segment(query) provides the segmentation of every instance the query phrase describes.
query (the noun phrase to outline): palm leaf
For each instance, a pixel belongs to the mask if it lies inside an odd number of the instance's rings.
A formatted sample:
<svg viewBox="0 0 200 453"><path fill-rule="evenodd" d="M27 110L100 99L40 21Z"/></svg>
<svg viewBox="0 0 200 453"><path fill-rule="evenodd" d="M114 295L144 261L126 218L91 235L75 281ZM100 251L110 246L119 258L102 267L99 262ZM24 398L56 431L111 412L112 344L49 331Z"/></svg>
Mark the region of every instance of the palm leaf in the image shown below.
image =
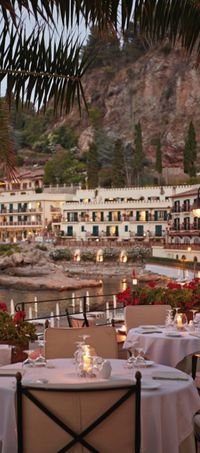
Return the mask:
<svg viewBox="0 0 200 453"><path fill-rule="evenodd" d="M51 35L47 41L44 29L39 33L37 29L31 36L27 37L24 28L17 29L12 27L10 31L10 37L9 42L5 38L8 32L6 28L2 30L0 37L0 81L5 80L7 84L7 98L10 105L11 99L14 95L17 105L21 97L23 102L29 103L32 97L39 108L45 107L52 97L56 95L55 110L62 108L67 113L72 106L76 95L80 96L80 90L76 89L81 83L81 78L89 64L89 59L84 56L81 57L82 46L77 40L74 42L69 38L64 41L62 36L58 42L55 42Z"/></svg>
<svg viewBox="0 0 200 453"><path fill-rule="evenodd" d="M8 106L7 106L6 102L0 99L0 166L3 170L3 174L9 179L17 179L16 175L15 166L15 158L13 148L13 143L11 137L11 130L10 126Z"/></svg>

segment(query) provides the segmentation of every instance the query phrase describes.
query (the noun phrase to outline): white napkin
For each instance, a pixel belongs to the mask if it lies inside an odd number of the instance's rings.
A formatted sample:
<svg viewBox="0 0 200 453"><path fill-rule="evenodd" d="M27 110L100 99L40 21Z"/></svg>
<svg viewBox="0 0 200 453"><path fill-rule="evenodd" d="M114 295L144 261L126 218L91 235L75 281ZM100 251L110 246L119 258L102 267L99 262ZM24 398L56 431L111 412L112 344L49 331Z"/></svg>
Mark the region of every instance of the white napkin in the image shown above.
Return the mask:
<svg viewBox="0 0 200 453"><path fill-rule="evenodd" d="M197 333L193 332L195 333L191 332L190 331L189 335L200 338L200 333L196 332Z"/></svg>
<svg viewBox="0 0 200 453"><path fill-rule="evenodd" d="M152 374L152 379L165 380L182 380L184 381L189 380L189 376L185 375L187 374L177 372L175 371L158 371Z"/></svg>

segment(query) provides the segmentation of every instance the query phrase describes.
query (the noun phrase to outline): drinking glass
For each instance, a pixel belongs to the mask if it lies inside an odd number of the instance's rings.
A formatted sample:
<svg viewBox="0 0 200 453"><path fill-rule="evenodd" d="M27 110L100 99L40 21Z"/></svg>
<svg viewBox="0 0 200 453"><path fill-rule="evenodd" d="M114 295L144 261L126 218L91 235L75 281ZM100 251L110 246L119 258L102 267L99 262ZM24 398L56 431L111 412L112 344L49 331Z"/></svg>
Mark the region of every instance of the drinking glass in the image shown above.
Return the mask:
<svg viewBox="0 0 200 453"><path fill-rule="evenodd" d="M41 339L39 341L38 339L39 353L38 357L34 360L34 362L35 366L46 366L47 364L46 358L43 355L42 350L44 346L45 341Z"/></svg>
<svg viewBox="0 0 200 453"><path fill-rule="evenodd" d="M135 356L134 367L137 368L142 368L146 367L146 364L144 356L145 356L145 352L143 348L141 348L137 347L136 349L135 347L135 354L136 358Z"/></svg>
<svg viewBox="0 0 200 453"><path fill-rule="evenodd" d="M35 364L34 358L33 360L30 356L30 354L34 351L30 350L24 350L24 351L28 356L22 363L22 367L33 367Z"/></svg>
<svg viewBox="0 0 200 453"><path fill-rule="evenodd" d="M139 343L134 343L134 344L131 342L129 349L128 349L130 354L131 354L128 358L124 365L124 368L128 368L129 369L134 367L135 359L136 361L136 356L137 354L135 352L137 348L138 344Z"/></svg>

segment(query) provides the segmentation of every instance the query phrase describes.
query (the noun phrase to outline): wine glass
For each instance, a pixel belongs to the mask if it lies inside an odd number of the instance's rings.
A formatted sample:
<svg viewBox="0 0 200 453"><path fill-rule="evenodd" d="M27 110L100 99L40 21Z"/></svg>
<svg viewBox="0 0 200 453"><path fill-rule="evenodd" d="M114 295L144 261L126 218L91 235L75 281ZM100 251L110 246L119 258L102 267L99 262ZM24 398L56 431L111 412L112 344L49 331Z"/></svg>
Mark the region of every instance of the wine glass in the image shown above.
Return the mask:
<svg viewBox="0 0 200 453"><path fill-rule="evenodd" d="M24 350L24 351L28 356L22 363L22 367L33 367L35 364L35 360L31 358L30 354L34 351L30 350Z"/></svg>
<svg viewBox="0 0 200 453"><path fill-rule="evenodd" d="M43 349L45 341L41 339L39 339L38 342L39 350L39 354L38 356L34 361L35 366L46 366L47 364L46 358L43 355Z"/></svg>
<svg viewBox="0 0 200 453"><path fill-rule="evenodd" d="M134 367L138 368L142 368L146 367L146 364L144 356L145 356L145 352L143 348L139 347L138 347L136 348L135 349L135 356Z"/></svg>
<svg viewBox="0 0 200 453"><path fill-rule="evenodd" d="M136 357L135 352L138 345L138 342L132 343L131 341L130 346L128 349L130 355L124 365L124 368L128 368L129 369L134 367L134 363L136 359Z"/></svg>

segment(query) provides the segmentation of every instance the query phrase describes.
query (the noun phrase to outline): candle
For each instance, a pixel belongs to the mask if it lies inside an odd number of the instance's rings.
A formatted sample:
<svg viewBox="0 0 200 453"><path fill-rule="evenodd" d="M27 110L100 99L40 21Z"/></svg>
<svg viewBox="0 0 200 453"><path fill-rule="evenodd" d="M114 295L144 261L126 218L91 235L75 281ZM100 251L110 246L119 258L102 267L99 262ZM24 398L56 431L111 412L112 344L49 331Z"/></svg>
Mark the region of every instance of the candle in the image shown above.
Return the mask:
<svg viewBox="0 0 200 453"><path fill-rule="evenodd" d="M79 307L79 311L82 312L83 312L83 302L81 298L80 300Z"/></svg>
<svg viewBox="0 0 200 453"><path fill-rule="evenodd" d="M182 328L183 326L182 320L182 316L181 315L177 315L177 326L178 328Z"/></svg>
<svg viewBox="0 0 200 453"><path fill-rule="evenodd" d="M87 372L91 369L91 356L90 358L89 353L85 353L87 354L83 355L83 369L86 373Z"/></svg>
<svg viewBox="0 0 200 453"><path fill-rule="evenodd" d="M56 306L56 312L57 324L59 328L60 317L59 319L60 315L60 311L59 304L57 301Z"/></svg>
<svg viewBox="0 0 200 453"><path fill-rule="evenodd" d="M109 302L106 302L106 318L109 319L109 314L110 316L109 309Z"/></svg>
<svg viewBox="0 0 200 453"><path fill-rule="evenodd" d="M74 314L75 312L75 295L76 294L72 293L72 310Z"/></svg>
<svg viewBox="0 0 200 453"><path fill-rule="evenodd" d="M86 307L88 312L90 310L90 306L89 293L90 292L86 291Z"/></svg>
<svg viewBox="0 0 200 453"><path fill-rule="evenodd" d="M113 295L113 308L116 309L117 308L117 304L116 295Z"/></svg>
<svg viewBox="0 0 200 453"><path fill-rule="evenodd" d="M15 313L14 301L15 300L11 299L10 304L10 309L11 315L14 315Z"/></svg>
<svg viewBox="0 0 200 453"><path fill-rule="evenodd" d="M37 316L38 311L38 307L37 298L35 295L34 300L34 307L35 313Z"/></svg>
<svg viewBox="0 0 200 453"><path fill-rule="evenodd" d="M50 324L50 328L51 326L53 329L55 322L54 324L54 319L53 315L54 317L54 312L51 312Z"/></svg>
<svg viewBox="0 0 200 453"><path fill-rule="evenodd" d="M32 319L32 307L29 307L29 319Z"/></svg>

